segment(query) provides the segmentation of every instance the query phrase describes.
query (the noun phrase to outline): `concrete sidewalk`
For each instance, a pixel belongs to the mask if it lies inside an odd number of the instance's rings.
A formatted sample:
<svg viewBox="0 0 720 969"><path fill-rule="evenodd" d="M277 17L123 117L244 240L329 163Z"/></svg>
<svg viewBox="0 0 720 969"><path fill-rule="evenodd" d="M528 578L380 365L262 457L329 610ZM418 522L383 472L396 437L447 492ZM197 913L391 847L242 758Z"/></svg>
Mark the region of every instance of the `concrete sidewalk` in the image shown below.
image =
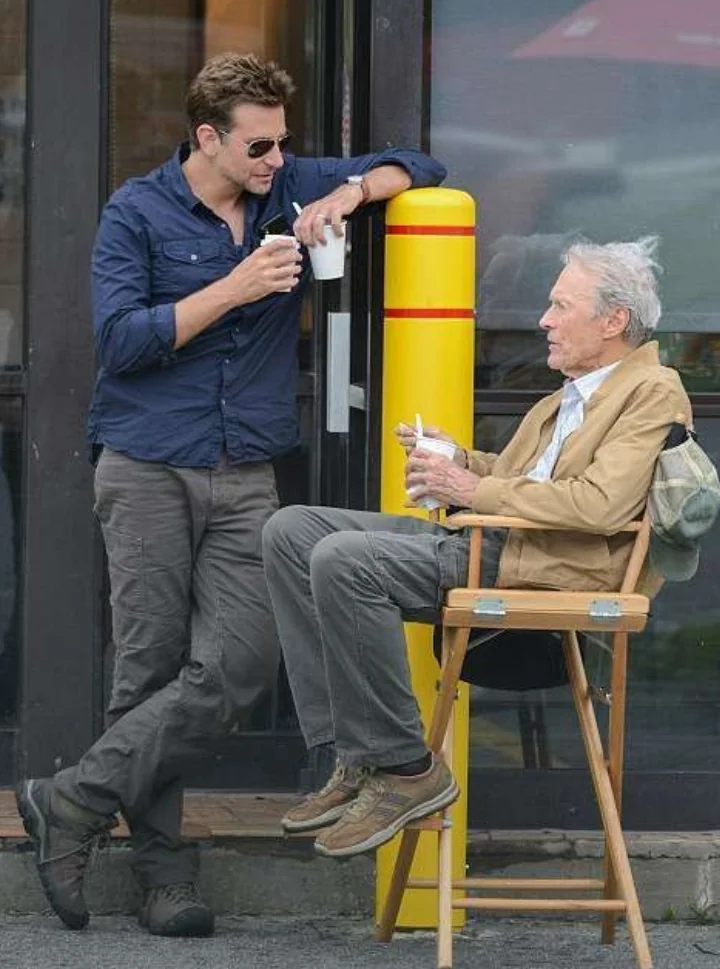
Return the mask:
<svg viewBox="0 0 720 969"><path fill-rule="evenodd" d="M279 818L295 799L285 796L194 793L186 797L185 832L203 842L201 892L218 914L232 916L314 916L319 910L329 916L371 917L374 897L374 858L370 854L339 863L319 857L313 850L311 837L283 838ZM708 921L720 919L720 831L679 834L666 832L626 833L626 839L645 919L652 922L670 919ZM598 877L602 870L603 843L599 832L543 831L472 831L468 847L468 866L471 874L502 877ZM46 903L35 869L34 858L15 810L11 792L0 792L0 913L31 915L45 911ZM116 829L111 849L101 853L88 876L87 897L92 912L99 915L130 914L136 909L140 895L129 870L127 834L122 827Z"/></svg>
<svg viewBox="0 0 720 969"><path fill-rule="evenodd" d="M171 940L151 937L132 920L124 917L94 917L88 930L76 934L62 929L54 917L32 916L0 916L0 969L151 969L306 969L435 969L435 939L428 933L403 934L387 946L374 942L369 920L302 918L221 918L216 936L205 940ZM624 928L620 927L618 942L612 948L599 945L599 927L586 923L542 922L494 919L475 923L455 939L455 969L583 969L633 969L635 962ZM648 929L656 969L715 969L720 963L720 931L717 927L682 924L660 924Z"/></svg>

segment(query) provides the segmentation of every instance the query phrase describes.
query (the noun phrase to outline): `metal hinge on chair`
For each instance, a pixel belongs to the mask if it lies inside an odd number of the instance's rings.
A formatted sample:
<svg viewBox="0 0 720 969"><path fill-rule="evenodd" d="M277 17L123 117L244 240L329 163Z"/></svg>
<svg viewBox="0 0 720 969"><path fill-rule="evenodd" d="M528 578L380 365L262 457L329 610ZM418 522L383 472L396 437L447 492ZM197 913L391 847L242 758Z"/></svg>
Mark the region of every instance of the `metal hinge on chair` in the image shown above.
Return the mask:
<svg viewBox="0 0 720 969"><path fill-rule="evenodd" d="M610 599L596 599L591 601L588 611L589 618L596 621L608 621L618 619L623 616L623 610L618 600Z"/></svg>
<svg viewBox="0 0 720 969"><path fill-rule="evenodd" d="M475 602L472 610L475 615L491 618L501 618L506 616L506 609L505 602L502 598L492 597L479 597Z"/></svg>

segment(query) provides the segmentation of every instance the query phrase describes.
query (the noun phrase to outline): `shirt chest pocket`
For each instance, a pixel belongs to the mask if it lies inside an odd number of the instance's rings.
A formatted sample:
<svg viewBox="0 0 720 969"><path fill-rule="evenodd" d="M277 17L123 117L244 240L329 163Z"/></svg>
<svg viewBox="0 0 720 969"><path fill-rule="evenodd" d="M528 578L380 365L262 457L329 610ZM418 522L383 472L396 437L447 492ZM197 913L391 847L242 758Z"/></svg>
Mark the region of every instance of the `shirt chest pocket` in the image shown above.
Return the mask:
<svg viewBox="0 0 720 969"><path fill-rule="evenodd" d="M232 266L222 253L219 243L209 240L189 238L165 241L157 245L153 251L153 276L157 295L167 295L175 299L180 298L208 285L227 274Z"/></svg>

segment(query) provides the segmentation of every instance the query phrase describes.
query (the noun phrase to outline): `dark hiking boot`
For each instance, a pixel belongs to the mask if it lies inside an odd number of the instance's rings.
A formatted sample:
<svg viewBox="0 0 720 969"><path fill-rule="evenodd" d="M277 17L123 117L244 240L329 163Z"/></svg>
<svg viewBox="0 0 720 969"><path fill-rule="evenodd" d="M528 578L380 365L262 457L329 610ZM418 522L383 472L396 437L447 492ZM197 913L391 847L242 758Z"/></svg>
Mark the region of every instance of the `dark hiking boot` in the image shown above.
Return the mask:
<svg viewBox="0 0 720 969"><path fill-rule="evenodd" d="M53 794L53 782L49 779L25 781L16 793L17 808L36 854L36 865L44 892L53 909L67 927L76 930L84 928L90 919L83 895L83 880L91 855L101 839L116 822L112 819L81 808Z"/></svg>
<svg viewBox="0 0 720 969"><path fill-rule="evenodd" d="M151 934L174 937L203 937L211 935L214 930L214 914L199 898L195 886L188 882L155 887L147 890L144 902L138 916L140 924L148 929Z"/></svg>

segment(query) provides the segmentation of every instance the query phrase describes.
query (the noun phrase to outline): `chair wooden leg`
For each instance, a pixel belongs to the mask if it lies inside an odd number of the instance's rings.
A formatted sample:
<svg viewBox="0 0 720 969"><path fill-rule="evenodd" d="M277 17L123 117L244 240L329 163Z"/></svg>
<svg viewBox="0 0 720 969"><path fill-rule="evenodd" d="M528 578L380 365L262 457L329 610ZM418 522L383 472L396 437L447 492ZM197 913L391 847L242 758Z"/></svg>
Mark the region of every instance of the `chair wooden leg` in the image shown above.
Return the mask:
<svg viewBox="0 0 720 969"><path fill-rule="evenodd" d="M639 969L652 969L652 962L636 890L627 852L614 793L591 700L576 634L567 631L563 636L563 645L572 693L579 720L588 763L604 828L608 853L621 896L625 903L627 922Z"/></svg>
<svg viewBox="0 0 720 969"><path fill-rule="evenodd" d="M620 632L613 636L611 688L611 702L609 718L608 745L608 768L618 813L622 817L622 790L624 755L627 655L628 634ZM608 850L606 844L604 865L605 871L605 898L613 898L617 896L617 882ZM603 914L601 940L603 944L613 944L615 936L616 912L607 912Z"/></svg>
<svg viewBox="0 0 720 969"><path fill-rule="evenodd" d="M453 713L459 677L469 638L469 629L446 627L443 631L443 665L439 693L434 707L432 721L428 736L428 745L435 754L444 749L450 767L452 762L452 747L448 745L447 736ZM403 833L387 896L375 934L377 940L387 942L391 940L409 876L420 833L417 829L406 829ZM449 879L449 890L444 895L438 887L440 916L438 939L438 958L451 958L446 931L452 932L452 917L444 919L443 914L448 904L452 902L452 838L449 826L443 828L439 835L439 866L443 863L442 859L449 859L442 869L445 880ZM441 873L439 869L438 880L440 884Z"/></svg>
<svg viewBox="0 0 720 969"><path fill-rule="evenodd" d="M421 831L414 829L404 829L387 895L380 920L376 926L375 937L378 941L389 942L392 938L416 849Z"/></svg>
<svg viewBox="0 0 720 969"><path fill-rule="evenodd" d="M452 824L449 810L445 810L442 815L443 826L438 835L438 919L437 942L437 959L438 969L452 969L452 934L453 930L452 921Z"/></svg>
<svg viewBox="0 0 720 969"><path fill-rule="evenodd" d="M437 942L437 961L438 969L452 969L452 867L453 863L452 850L452 822L449 808L442 813L442 827L438 834L438 919ZM442 750L446 763L452 772L453 766L454 729L455 721L455 703L453 703L442 743ZM450 657L447 643L444 643L443 667L447 667Z"/></svg>
<svg viewBox="0 0 720 969"><path fill-rule="evenodd" d="M443 666L438 696L435 704L427 741L429 747L435 754L441 750L454 705L463 661L465 657L470 630L466 628L444 627L443 632Z"/></svg>

